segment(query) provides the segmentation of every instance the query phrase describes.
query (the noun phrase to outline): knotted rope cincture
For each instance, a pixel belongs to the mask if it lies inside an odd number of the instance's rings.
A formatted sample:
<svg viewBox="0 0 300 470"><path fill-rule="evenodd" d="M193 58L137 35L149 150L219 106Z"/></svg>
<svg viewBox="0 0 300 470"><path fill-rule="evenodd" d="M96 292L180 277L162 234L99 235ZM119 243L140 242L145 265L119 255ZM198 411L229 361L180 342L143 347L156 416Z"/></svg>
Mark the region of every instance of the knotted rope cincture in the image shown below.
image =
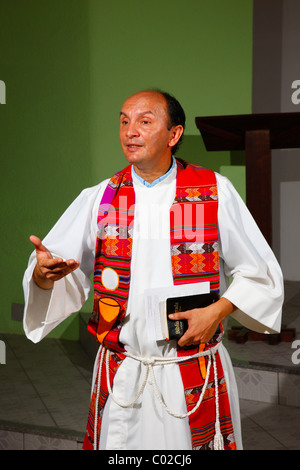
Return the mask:
<svg viewBox="0 0 300 470"><path fill-rule="evenodd" d="M215 391L216 420L215 425L214 450L224 450L224 444L221 432L219 417L219 397L218 386L217 367L215 355L218 349L220 342L217 345L205 351L199 352L193 355L180 357L155 357L147 358L126 352L123 353L125 356L142 363L146 368L144 379L139 391L134 399L127 403L123 402L115 396L111 388L109 374L109 362L110 350L101 345L100 359L97 386L95 409L94 438L94 450L97 450L98 405L101 385L102 366L103 366L105 351L107 351L106 358L106 377L108 390L109 394L115 403L121 407L127 408L133 405L139 398L142 394L147 383L149 375L153 386L155 396L163 408L173 417L181 419L188 417L192 414L197 411L203 399L208 383L211 365L213 360ZM178 363L198 358L204 356L208 356L208 360L206 378L197 402L195 406L188 412L183 414L174 412L167 407L159 391L156 381L153 367L159 365L164 365Z"/></svg>

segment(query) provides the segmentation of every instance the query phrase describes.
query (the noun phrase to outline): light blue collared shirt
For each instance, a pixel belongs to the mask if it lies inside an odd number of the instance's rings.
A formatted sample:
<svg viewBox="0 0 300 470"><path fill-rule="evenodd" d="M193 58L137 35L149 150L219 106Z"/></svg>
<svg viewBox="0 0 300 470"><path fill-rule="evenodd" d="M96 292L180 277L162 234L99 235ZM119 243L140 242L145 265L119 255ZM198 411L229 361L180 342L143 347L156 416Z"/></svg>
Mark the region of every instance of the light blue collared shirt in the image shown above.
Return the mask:
<svg viewBox="0 0 300 470"><path fill-rule="evenodd" d="M173 155L172 158L172 164L169 170L163 175L155 180L151 183L148 182L141 177L135 172L133 164L132 167L132 175L134 175L144 186L149 187L149 188L154 186L165 179L171 173L175 166L175 159Z"/></svg>

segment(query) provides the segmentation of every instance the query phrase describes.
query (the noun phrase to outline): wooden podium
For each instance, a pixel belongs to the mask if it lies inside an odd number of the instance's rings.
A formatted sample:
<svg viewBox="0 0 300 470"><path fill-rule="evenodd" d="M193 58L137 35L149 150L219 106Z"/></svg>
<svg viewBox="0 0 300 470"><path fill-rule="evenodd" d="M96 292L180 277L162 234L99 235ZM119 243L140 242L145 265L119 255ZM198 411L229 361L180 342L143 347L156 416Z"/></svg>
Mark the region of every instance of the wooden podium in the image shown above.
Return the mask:
<svg viewBox="0 0 300 470"><path fill-rule="evenodd" d="M272 246L272 182L271 159L272 149L295 148L300 148L300 113L277 113L275 114L259 114L203 117L195 117L196 125L200 132L207 150L212 151L245 150L246 156L246 203L268 243Z"/></svg>

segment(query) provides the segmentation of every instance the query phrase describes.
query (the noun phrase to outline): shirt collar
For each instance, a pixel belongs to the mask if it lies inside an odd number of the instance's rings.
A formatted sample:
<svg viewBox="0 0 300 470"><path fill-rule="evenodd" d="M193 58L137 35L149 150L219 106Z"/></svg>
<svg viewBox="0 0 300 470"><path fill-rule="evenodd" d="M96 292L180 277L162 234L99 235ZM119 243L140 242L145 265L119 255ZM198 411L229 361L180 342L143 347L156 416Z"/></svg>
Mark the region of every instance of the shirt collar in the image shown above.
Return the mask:
<svg viewBox="0 0 300 470"><path fill-rule="evenodd" d="M155 180L151 183L148 182L141 177L135 172L133 164L132 167L132 175L133 175L145 186L150 188L153 187L160 182L167 178L174 168L175 166L175 158L176 157L172 156L172 164L169 170L164 174Z"/></svg>

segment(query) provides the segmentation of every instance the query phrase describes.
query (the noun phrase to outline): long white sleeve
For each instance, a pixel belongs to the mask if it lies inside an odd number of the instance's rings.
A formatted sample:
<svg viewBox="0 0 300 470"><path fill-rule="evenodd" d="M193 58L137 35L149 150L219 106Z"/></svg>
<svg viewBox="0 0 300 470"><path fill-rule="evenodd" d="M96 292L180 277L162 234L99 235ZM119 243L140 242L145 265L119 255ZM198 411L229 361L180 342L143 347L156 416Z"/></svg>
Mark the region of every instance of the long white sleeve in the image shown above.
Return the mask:
<svg viewBox="0 0 300 470"><path fill-rule="evenodd" d="M83 190L65 212L42 242L53 255L65 259L74 259L80 261L80 267L75 271L59 281L55 282L53 289L48 291L39 288L32 279L32 275L36 262L35 250L31 255L23 280L23 285L25 300L24 320L23 321L25 333L29 339L36 343L46 336L49 332L71 314L80 310L88 297L91 287L89 278L94 269L94 253L95 249L97 212L102 195L107 183L106 180L99 185Z"/></svg>
<svg viewBox="0 0 300 470"><path fill-rule="evenodd" d="M220 255L224 262L224 272L226 277L233 277L232 282L222 295L239 308L231 316L248 328L263 333L272 333L280 331L281 323L281 312L283 300L283 281L281 269L272 251L262 235L249 211L239 195L228 179L217 174L217 178L219 198L219 211L218 215L220 240Z"/></svg>

